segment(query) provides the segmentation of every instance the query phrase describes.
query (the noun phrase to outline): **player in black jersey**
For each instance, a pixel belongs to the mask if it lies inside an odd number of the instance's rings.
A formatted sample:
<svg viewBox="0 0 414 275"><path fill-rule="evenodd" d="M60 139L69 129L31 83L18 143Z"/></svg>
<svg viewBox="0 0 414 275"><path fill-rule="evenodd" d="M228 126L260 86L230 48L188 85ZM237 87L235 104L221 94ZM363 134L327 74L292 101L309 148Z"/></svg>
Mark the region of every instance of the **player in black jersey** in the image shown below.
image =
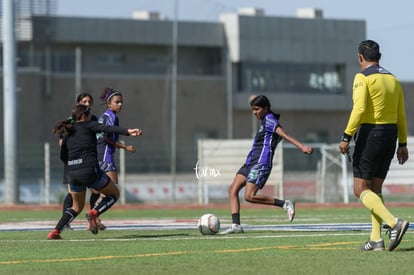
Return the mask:
<svg viewBox="0 0 414 275"><path fill-rule="evenodd" d="M64 199L63 204L63 213L67 210L65 209L71 208L73 201L72 202L72 197L69 191L69 187L67 177L66 164L64 164L63 183L63 184L68 185L68 192ZM76 96L76 105L83 105L87 106L91 109L93 105L93 98L91 94L84 92L85 93L81 93ZM99 198L100 196L99 192L93 190L91 191L90 202L90 208L92 209L96 202ZM98 226L101 230L105 228L105 226L99 222ZM93 115L91 115L91 120L93 120L97 121L97 117ZM61 145L63 140L63 137L59 137L59 145ZM70 224L65 225L65 229L71 229Z"/></svg>
<svg viewBox="0 0 414 275"><path fill-rule="evenodd" d="M115 184L99 167L97 156L96 139L96 133L101 132L114 133L122 135L139 136L143 133L139 128L129 129L120 127L104 125L92 120L89 106L79 105L73 109L71 117L73 121L67 120L60 121L56 123L53 133L63 137L60 156L67 166L67 173L70 191L73 201L72 207L66 210L53 230L48 235L48 239L61 239L60 234L66 224L70 223L81 212L84 207L86 191L87 188L92 188L105 195L101 202L86 214L89 223L90 231L94 234L98 234L98 227L97 222L99 215L103 213L113 206L119 197L119 190Z"/></svg>

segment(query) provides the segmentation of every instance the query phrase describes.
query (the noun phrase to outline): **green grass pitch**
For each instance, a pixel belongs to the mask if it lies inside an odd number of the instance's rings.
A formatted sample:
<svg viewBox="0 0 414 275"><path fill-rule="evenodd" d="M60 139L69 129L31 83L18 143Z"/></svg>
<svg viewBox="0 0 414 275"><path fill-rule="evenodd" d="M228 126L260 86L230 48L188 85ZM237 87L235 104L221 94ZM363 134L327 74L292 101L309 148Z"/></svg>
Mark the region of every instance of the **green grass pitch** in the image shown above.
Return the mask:
<svg viewBox="0 0 414 275"><path fill-rule="evenodd" d="M26 230L0 230L0 274L143 274L413 274L412 260L414 256L414 237L411 226L399 247L393 252L360 252L357 248L369 238L369 229L348 230L344 229L322 231L313 229L306 229L306 225L358 224L370 224L369 211L361 207L336 208L332 207L308 208L298 204L296 217L292 224L288 222L284 211L270 207L246 207L242 204L241 219L245 229L245 234L203 236L196 229L196 220L204 213L214 213L219 217L223 228L230 223L229 209L211 206L188 208L125 208L116 206L102 216L102 220L116 224L117 220L151 221L160 224L159 228L147 230L145 227L128 229L110 228L94 236L83 228L84 212L79 216L76 230L62 232L63 240L47 240L48 230L42 229ZM0 209L0 225L36 221L56 223L61 214L59 208L39 209L29 207L21 210ZM194 228L188 227L183 229L165 228L162 222L169 220L194 222ZM392 213L404 219L413 220L413 209L409 207L392 207ZM260 225L265 226L279 225L294 226L303 225L303 229L278 230L273 228L248 230ZM387 247L389 239L384 235Z"/></svg>

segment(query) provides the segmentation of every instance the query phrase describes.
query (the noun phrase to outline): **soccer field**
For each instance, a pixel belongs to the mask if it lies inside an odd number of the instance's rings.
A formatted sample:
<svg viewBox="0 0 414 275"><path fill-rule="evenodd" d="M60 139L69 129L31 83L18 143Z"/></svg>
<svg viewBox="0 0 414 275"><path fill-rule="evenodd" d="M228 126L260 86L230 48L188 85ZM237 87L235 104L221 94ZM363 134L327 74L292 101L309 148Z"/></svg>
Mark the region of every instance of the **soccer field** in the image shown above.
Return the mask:
<svg viewBox="0 0 414 275"><path fill-rule="evenodd" d="M41 208L31 207L16 209L0 208L0 274L112 274L116 272L120 274L303 274L350 274L354 272L361 274L412 274L412 259L414 255L414 242L413 229L411 225L399 247L394 252L360 252L357 248L367 240L370 228L369 211L361 207L312 207L298 204L296 217L292 224L288 222L285 212L279 209L268 207L258 207L242 208L241 217L245 230L244 234L203 236L196 229L197 220L202 214L213 213L219 216L223 229L231 223L230 216L226 208L212 206L202 207L126 207L116 206L101 217L107 228L96 236L85 230L86 223L83 212L73 224L74 230L62 232L63 240L47 240L47 233L54 226L61 214L58 208ZM391 211L397 216L409 220L413 220L413 207L391 207ZM387 247L388 238L384 235Z"/></svg>

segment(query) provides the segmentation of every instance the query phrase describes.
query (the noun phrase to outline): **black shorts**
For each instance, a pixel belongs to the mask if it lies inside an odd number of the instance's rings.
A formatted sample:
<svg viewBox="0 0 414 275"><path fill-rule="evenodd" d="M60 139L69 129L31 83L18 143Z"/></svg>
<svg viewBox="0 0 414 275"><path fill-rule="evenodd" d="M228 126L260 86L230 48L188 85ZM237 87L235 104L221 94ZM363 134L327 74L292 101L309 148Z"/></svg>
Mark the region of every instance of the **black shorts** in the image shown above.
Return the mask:
<svg viewBox="0 0 414 275"><path fill-rule="evenodd" d="M246 177L246 181L252 183L256 185L261 189L264 187L269 177L271 172L271 168L267 165L262 164L258 163L258 164L251 165L247 165L245 164L241 167L237 173L242 175Z"/></svg>
<svg viewBox="0 0 414 275"><path fill-rule="evenodd" d="M67 171L67 165L64 165L63 170L63 176L62 183L66 185L69 184L69 179Z"/></svg>
<svg viewBox="0 0 414 275"><path fill-rule="evenodd" d="M368 124L362 124L357 133L355 139L355 148L353 156L353 171L354 177L365 179L380 178L385 179L389 169L392 160L395 154L398 131L397 125L393 124L380 125Z"/></svg>
<svg viewBox="0 0 414 275"><path fill-rule="evenodd" d="M87 167L79 169L73 170L68 170L69 187L72 192L80 192L85 190L88 188L92 188L96 190L99 190L103 188L110 182L110 178L106 174L106 173L99 169L99 167Z"/></svg>

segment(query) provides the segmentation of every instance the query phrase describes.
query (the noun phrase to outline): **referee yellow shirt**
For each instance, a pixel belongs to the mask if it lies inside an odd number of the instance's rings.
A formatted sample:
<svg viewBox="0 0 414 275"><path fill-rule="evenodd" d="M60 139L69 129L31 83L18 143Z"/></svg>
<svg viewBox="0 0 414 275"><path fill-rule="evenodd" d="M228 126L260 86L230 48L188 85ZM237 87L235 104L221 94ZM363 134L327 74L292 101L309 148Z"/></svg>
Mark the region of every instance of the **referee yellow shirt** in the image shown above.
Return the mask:
<svg viewBox="0 0 414 275"><path fill-rule="evenodd" d="M407 127L403 93L401 85L398 79L379 65L367 67L363 72L355 74L353 85L353 108L346 128L344 133L353 136L356 132L361 124L397 124L398 130L398 140L401 145L407 143Z"/></svg>

